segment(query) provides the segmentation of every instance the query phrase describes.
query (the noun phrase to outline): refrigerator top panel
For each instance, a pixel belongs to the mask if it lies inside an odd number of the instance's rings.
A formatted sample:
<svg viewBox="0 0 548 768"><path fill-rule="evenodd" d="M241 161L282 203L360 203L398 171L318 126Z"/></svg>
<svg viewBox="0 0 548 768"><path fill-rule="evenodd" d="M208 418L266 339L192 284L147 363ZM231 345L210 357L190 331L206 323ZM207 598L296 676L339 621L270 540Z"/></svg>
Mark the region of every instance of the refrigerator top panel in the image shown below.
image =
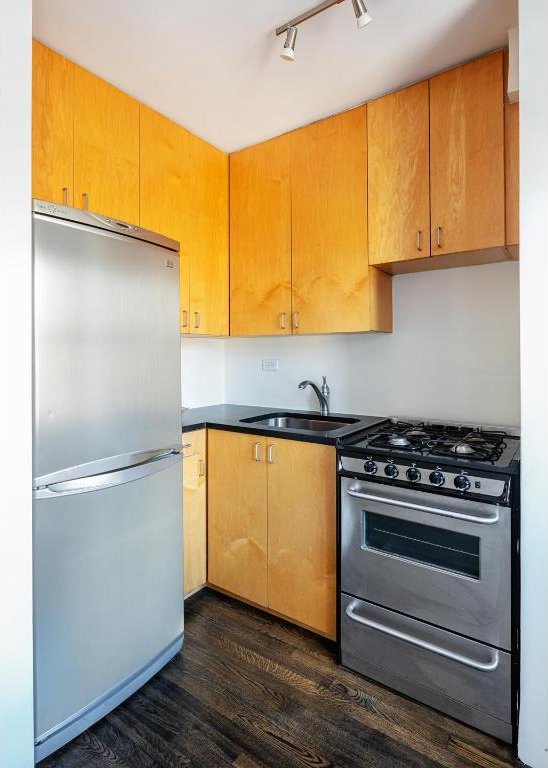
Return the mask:
<svg viewBox="0 0 548 768"><path fill-rule="evenodd" d="M34 486L54 481L56 474L64 480L133 463L137 454L180 446L181 386L179 308L179 260L175 242L139 229L125 235L107 225L105 217L48 204L35 203L33 216L34 256L34 333L35 397ZM50 213L38 213L43 204Z"/></svg>

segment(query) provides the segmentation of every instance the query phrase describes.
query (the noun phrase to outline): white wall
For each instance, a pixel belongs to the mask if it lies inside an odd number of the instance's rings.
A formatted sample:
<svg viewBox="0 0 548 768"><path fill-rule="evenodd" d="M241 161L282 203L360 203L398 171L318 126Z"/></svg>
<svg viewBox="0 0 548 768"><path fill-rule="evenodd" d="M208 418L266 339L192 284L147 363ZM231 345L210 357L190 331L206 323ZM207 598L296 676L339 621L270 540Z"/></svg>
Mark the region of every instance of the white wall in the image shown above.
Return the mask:
<svg viewBox="0 0 548 768"><path fill-rule="evenodd" d="M377 415L402 415L515 426L519 424L519 301L518 266L515 262L399 276L394 279L394 334L373 334L245 339L229 339L226 343L226 402L293 408L317 408L317 401L310 389L305 393L298 390L297 383L306 377L318 382L327 374L332 396L332 410ZM280 371L266 373L261 370L261 358L278 358Z"/></svg>
<svg viewBox="0 0 548 768"><path fill-rule="evenodd" d="M33 762L32 534L32 512L31 503L32 469L31 320L32 316L30 186L31 70L31 0L0 0L0 186L0 346L3 364L0 379L0 401L2 408L0 435L0 459L2 492L0 503L0 765L4 768L30 768Z"/></svg>
<svg viewBox="0 0 548 768"><path fill-rule="evenodd" d="M191 338L181 336L182 393L182 403L184 407L196 407L217 404L225 402L225 343L223 339Z"/></svg>
<svg viewBox="0 0 548 768"><path fill-rule="evenodd" d="M548 768L548 572L546 565L548 550L548 48L545 40L548 27L548 5L545 0L520 0L520 135L521 163L521 333L522 363L521 372L522 402L522 502L521 553L522 572L521 677L521 710L518 754L521 760L535 768Z"/></svg>

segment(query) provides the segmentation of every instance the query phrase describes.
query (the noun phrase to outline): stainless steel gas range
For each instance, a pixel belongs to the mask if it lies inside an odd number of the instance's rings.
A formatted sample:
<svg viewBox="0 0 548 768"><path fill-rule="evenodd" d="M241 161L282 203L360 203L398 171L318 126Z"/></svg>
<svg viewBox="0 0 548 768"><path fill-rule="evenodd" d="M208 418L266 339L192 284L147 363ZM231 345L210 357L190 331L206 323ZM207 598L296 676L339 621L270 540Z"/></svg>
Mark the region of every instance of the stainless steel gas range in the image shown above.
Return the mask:
<svg viewBox="0 0 548 768"><path fill-rule="evenodd" d="M519 438L501 430L459 425L389 420L343 442L339 447L340 509L340 609L339 636L341 664L510 743L515 735L516 701L518 559L517 552L519 460Z"/></svg>

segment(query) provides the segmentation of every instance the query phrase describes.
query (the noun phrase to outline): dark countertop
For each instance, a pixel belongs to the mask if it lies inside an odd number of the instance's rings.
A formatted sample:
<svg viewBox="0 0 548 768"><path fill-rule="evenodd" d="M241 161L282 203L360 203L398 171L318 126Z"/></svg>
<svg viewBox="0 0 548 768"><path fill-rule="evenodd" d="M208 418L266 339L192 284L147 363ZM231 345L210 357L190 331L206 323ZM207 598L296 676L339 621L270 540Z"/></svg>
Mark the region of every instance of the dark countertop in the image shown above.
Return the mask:
<svg viewBox="0 0 548 768"><path fill-rule="evenodd" d="M339 439L360 431L386 419L386 417L349 414L331 413L328 418L335 420L339 418L356 419L356 422L328 432L312 430L294 430L242 422L241 420L275 414L298 414L303 416L324 419L317 411L299 411L291 409L277 408L270 408L229 404L187 409L182 412L182 433L204 428L211 428L253 434L270 435L282 438L310 442L335 445Z"/></svg>

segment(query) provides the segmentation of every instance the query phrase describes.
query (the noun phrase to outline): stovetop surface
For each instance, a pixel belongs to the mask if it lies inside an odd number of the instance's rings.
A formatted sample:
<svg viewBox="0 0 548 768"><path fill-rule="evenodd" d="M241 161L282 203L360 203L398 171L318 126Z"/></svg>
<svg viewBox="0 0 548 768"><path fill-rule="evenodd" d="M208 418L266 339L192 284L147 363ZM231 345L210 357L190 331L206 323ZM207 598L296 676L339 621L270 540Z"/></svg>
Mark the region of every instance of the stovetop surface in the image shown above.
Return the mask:
<svg viewBox="0 0 548 768"><path fill-rule="evenodd" d="M469 467L475 466L484 468L511 469L518 456L520 443L519 437L495 428L456 424L445 424L423 421L394 420L388 420L342 442L341 451L350 450L364 455L375 454L386 456L397 456Z"/></svg>

